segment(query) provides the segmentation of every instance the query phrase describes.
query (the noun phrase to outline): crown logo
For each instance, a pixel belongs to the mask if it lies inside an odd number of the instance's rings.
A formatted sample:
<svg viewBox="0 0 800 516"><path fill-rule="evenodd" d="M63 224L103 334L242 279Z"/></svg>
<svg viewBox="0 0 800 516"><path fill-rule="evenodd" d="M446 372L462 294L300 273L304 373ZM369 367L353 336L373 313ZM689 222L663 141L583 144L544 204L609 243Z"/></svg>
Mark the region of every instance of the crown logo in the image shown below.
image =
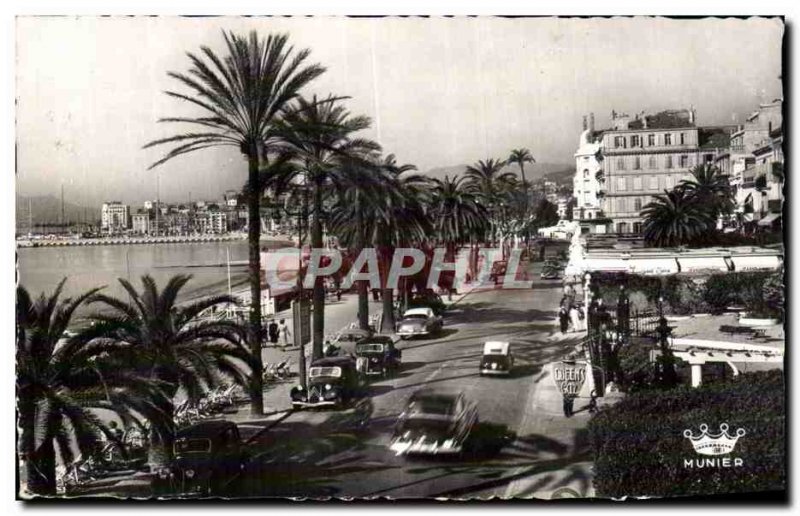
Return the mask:
<svg viewBox="0 0 800 516"><path fill-rule="evenodd" d="M702 433L698 436L694 436L690 429L685 429L683 433L684 437L689 439L694 449L698 454L711 456L724 455L732 452L739 438L747 434L743 428L738 428L734 436L728 433L729 426L725 422L719 426L721 432L715 435L708 433L708 425L702 423L699 427Z"/></svg>

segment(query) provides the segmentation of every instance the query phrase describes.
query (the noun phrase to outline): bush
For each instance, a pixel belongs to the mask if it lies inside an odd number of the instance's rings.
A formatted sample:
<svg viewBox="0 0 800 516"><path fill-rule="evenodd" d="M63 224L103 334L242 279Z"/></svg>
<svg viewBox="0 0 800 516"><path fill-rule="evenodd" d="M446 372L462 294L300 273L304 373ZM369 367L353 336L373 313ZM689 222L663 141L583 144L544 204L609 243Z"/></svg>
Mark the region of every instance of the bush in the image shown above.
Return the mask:
<svg viewBox="0 0 800 516"><path fill-rule="evenodd" d="M734 305L743 305L748 312L761 314L769 309L763 298L763 291L765 282L771 273L767 272L731 272L733 273L717 274L710 276L706 282L703 297L712 313L721 313L728 307Z"/></svg>
<svg viewBox="0 0 800 516"><path fill-rule="evenodd" d="M591 420L588 429L594 457L594 486L599 497L642 496L679 496L739 493L785 489L786 476L784 378L781 370L743 374L731 380L702 386L698 388L682 387L665 391L651 391L630 395L617 404L601 409ZM710 457L697 454L683 432L688 429L697 437L700 433L699 426L707 423L709 433L719 433L719 425L727 422L731 435L741 428L746 430L731 453L716 458L742 459L742 466L693 468L686 466L685 461Z"/></svg>

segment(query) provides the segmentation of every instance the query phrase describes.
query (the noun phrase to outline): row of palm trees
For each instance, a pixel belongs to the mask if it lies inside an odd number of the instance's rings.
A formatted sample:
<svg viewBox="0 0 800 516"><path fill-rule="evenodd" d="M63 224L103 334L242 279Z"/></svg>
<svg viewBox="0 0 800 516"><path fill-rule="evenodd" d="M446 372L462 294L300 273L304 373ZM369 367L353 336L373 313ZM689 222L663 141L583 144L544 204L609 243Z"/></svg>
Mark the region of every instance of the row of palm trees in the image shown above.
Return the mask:
<svg viewBox="0 0 800 516"><path fill-rule="evenodd" d="M34 494L53 495L56 491L56 449L64 465L73 464L77 452L86 458L95 455L103 442L113 442L125 453L124 445L108 425L109 418L100 418L103 411L116 415L128 429L136 425L149 436L149 463L155 468L169 460L175 431L174 402L179 393L188 399L197 400L209 389L227 381L247 386L254 362L244 343L244 328L233 322L198 319L199 315L210 308L237 302L226 295L214 296L181 305L177 304L178 295L191 276L177 274L161 290L150 276L143 276L141 291L123 279L118 279L127 294L127 300L104 295L99 287L77 297L61 299L64 279L51 294L33 298L23 286L18 286L16 306L16 358L19 440L20 455L25 464L27 489ZM70 331L73 316L83 305L96 305L102 309L89 316L81 331Z"/></svg>
<svg viewBox="0 0 800 516"><path fill-rule="evenodd" d="M149 142L144 147L172 146L151 168L185 154L213 147L236 146L249 164L243 191L249 214L248 235L250 300L248 324L243 327L231 322L196 320L202 310L236 301L222 295L180 306L176 298L190 277L177 275L161 291L151 277L143 277L141 292L120 278L129 300L115 299L94 290L74 299L60 299L63 282L52 295L33 299L22 286L17 297L17 360L22 454L28 465L30 491L40 493L53 493L56 445L65 463L71 462L73 450L91 454L102 436L116 438L97 415L98 409L110 410L129 424L149 423L151 465L168 459L174 433L173 406L178 393L192 399L227 378L247 387L253 414L263 414L260 234L260 211L266 195L291 198L308 218L310 246L321 248L326 231L356 255L365 247L375 247L383 279L398 247L445 247L451 259L461 244L496 243L511 235L522 236L537 222L537 214L551 214L542 198L535 210L529 210L530 198L523 165L534 161L527 148L513 151L508 161L519 164L523 180L503 169L507 161L488 159L467 167L463 175L434 179L418 173L413 165L399 164L393 154L383 155L380 145L358 135L371 124L368 117L352 115L344 106L345 96L305 97L301 93L326 70L308 61L310 52L289 46L287 35L269 35L265 40L252 31L247 37L223 32L226 54L219 55L206 46L188 55L191 65L187 73L168 73L189 92L167 91L167 95L189 104L198 114L159 119L182 128L176 134ZM313 286L312 356L322 356L325 305L324 286L320 277ZM75 310L84 303L102 305L107 309L91 316L91 325L75 335L64 337ZM382 331L394 330L394 291L384 287ZM368 282L358 281L358 321L364 329L368 324Z"/></svg>
<svg viewBox="0 0 800 516"><path fill-rule="evenodd" d="M712 164L700 164L690 170L691 177L683 180L671 190L665 190L664 195L657 195L641 212L644 218L643 231L645 241L652 245L660 247L668 247L707 242L710 234L715 231L718 219L731 216L735 208L734 189L729 183L728 177Z"/></svg>
<svg viewBox="0 0 800 516"><path fill-rule="evenodd" d="M194 127L146 144L146 148L164 145L173 146L153 167L190 152L217 146L236 146L248 161L248 176L244 189L250 221L258 221L263 196L267 190L277 197L288 193L301 200L310 219L310 246L322 247L325 229L356 251L371 244L377 248L383 269L391 260L394 248L430 242L435 229L435 239L455 246L469 239L484 238L494 242L513 231L526 229L528 197L523 164L535 161L526 149L515 150L510 157L523 169L522 194L512 173L500 171L506 162L492 159L468 167L464 176L435 182L413 173L412 165L398 165L393 155L382 157L379 144L357 135L371 124L367 117L353 115L341 104L347 97L304 97L301 92L326 70L320 64L308 64L309 51L291 48L286 35L270 35L264 40L253 31L246 37L224 32L227 55L221 56L204 46L199 54L188 53L192 65L187 73L168 73L191 92L187 94L171 91L166 94L190 104L200 111L195 117L170 117L159 120ZM247 343L255 359L251 383L251 408L254 413L263 413L260 354L261 318L261 295L259 249L260 223L248 224L249 253L250 310ZM313 357L321 356L324 336L324 287L320 277L313 288ZM393 325L391 290L384 290L384 330ZM359 286L359 321L366 326L366 287L362 282ZM525 224L512 223L521 217Z"/></svg>

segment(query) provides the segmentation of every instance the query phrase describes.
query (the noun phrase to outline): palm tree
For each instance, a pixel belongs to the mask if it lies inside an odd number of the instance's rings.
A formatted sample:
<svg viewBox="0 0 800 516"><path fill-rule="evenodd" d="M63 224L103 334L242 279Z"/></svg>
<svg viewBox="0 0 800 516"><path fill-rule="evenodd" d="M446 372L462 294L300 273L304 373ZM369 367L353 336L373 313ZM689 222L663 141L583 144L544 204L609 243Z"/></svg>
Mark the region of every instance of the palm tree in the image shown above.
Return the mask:
<svg viewBox="0 0 800 516"><path fill-rule="evenodd" d="M519 148L511 151L510 155L507 162L512 163L516 163L520 169L524 192L525 192L526 206L526 212L527 210L528 184L525 176L524 163L535 163L536 161L527 148Z"/></svg>
<svg viewBox="0 0 800 516"><path fill-rule="evenodd" d="M691 243L705 234L709 226L714 220L707 209L698 203L694 197L689 195L682 189L674 189L670 191L665 191L665 195L656 195L654 200L645 206L641 213L644 218L643 231L645 240L653 245L664 247L677 246Z"/></svg>
<svg viewBox="0 0 800 516"><path fill-rule="evenodd" d="M353 134L370 126L370 118L363 116L352 116L339 102L344 98L329 96L321 101L314 95L310 100L299 96L279 125L281 151L291 155L297 165L296 177L300 177L302 184L310 194L311 227L310 232L311 248L323 248L323 235L324 201L327 196L343 192L350 188L359 188L373 180L364 168L350 166L361 157L379 150L380 146L375 142L361 138L353 138ZM316 277L313 293L312 357L317 358L322 357L324 334L324 316L325 294L323 277Z"/></svg>
<svg viewBox="0 0 800 516"><path fill-rule="evenodd" d="M732 188L726 176L721 174L718 168L710 164L702 164L694 167L690 170L691 178L683 180L679 183L678 187L694 198L697 203L709 210L711 221L710 229L714 229L716 220L722 216L730 215L735 207Z"/></svg>
<svg viewBox="0 0 800 516"><path fill-rule="evenodd" d="M495 240L498 223L498 215L500 211L497 205L501 194L509 185L515 182L516 178L512 172L501 172L507 162L490 158L485 161L481 160L466 168L465 175L468 182L467 187L470 191L477 194L486 208L490 218L490 239Z"/></svg>
<svg viewBox="0 0 800 516"><path fill-rule="evenodd" d="M227 54L223 59L207 47L201 47L202 55L188 54L192 66L188 73L169 72L169 76L190 89L190 94L168 91L167 95L189 103L203 111L203 116L162 118L158 122L173 122L201 127L198 132L185 132L148 143L145 148L169 144L177 145L149 168L154 168L177 156L211 147L233 146L243 154L248 163L248 184L257 185L260 170L269 160L275 138L275 123L288 105L303 88L326 70L317 64L305 65L310 52L307 48L296 52L288 43L288 35L270 35L264 40L254 31L245 37L223 31ZM262 369L260 343L262 332L261 320L260 243L260 197L256 195L247 195L248 215L250 306L248 341L251 352L255 358L250 388L251 412L263 414Z"/></svg>
<svg viewBox="0 0 800 516"><path fill-rule="evenodd" d="M179 391L190 400L198 400L208 388L215 387L225 378L244 386L249 386L255 359L243 342L244 331L240 325L230 321L200 318L207 310L230 304L237 304L237 299L226 295L217 295L180 305L176 302L183 288L191 279L191 275L174 275L160 291L152 277L146 275L141 278L142 288L141 292L125 279L118 280L128 295L126 300L99 294L92 295L91 302L105 305L110 310L92 315L96 330L94 334L106 341L123 345L125 352L117 355L121 367L135 371L141 376L162 386L164 396L160 404L161 411L171 416L159 424L151 424L150 437L150 466L164 464L171 455L175 427L172 419L175 398Z"/></svg>
<svg viewBox="0 0 800 516"><path fill-rule="evenodd" d="M488 214L486 208L478 202L476 195L468 190L465 185L466 178L457 175L451 179L448 175L442 180L434 178L431 199L429 205L429 216L438 239L446 245L449 249L467 241L472 237L483 232L488 221Z"/></svg>
<svg viewBox="0 0 800 516"><path fill-rule="evenodd" d="M115 347L86 337L81 333L73 335L67 333L75 311L100 289L91 290L75 298L59 299L65 282L63 279L49 297L42 294L35 301L22 285L17 288L16 313L17 322L16 379L20 436L20 455L26 466L27 489L34 494L54 495L56 491L56 443L63 465L74 463L73 442L81 454L89 456L98 451L102 436L121 446L116 436L92 410L99 408L114 412L125 419L130 417L130 409L155 418L153 400L159 397L158 387L128 372L116 369L109 363L109 353Z"/></svg>

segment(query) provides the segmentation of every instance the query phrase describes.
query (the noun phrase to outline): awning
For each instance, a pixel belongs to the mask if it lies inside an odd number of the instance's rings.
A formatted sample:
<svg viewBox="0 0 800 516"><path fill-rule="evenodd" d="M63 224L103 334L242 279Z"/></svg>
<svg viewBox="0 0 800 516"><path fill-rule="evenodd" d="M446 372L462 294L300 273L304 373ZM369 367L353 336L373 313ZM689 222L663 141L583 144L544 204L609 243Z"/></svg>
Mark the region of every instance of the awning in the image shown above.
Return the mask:
<svg viewBox="0 0 800 516"><path fill-rule="evenodd" d="M731 259L734 265L735 271L739 272L743 271L760 270L774 270L779 268L781 261L779 257L775 255L762 256L754 255L748 256L732 256Z"/></svg>
<svg viewBox="0 0 800 516"><path fill-rule="evenodd" d="M618 258L604 258L586 257L583 264L583 268L587 271L618 272L628 272L629 268L628 261Z"/></svg>
<svg viewBox="0 0 800 516"><path fill-rule="evenodd" d="M640 258L629 260L630 273L646 275L664 275L678 273L679 271L678 264L675 258L652 258L648 259Z"/></svg>
<svg viewBox="0 0 800 516"><path fill-rule="evenodd" d="M712 272L728 272L729 268L723 256L717 257L679 257L678 261L681 273L698 272L703 272L707 271Z"/></svg>
<svg viewBox="0 0 800 516"><path fill-rule="evenodd" d="M767 226L771 225L774 221L781 217L781 213L770 213L760 220L758 221L757 225L760 226Z"/></svg>

